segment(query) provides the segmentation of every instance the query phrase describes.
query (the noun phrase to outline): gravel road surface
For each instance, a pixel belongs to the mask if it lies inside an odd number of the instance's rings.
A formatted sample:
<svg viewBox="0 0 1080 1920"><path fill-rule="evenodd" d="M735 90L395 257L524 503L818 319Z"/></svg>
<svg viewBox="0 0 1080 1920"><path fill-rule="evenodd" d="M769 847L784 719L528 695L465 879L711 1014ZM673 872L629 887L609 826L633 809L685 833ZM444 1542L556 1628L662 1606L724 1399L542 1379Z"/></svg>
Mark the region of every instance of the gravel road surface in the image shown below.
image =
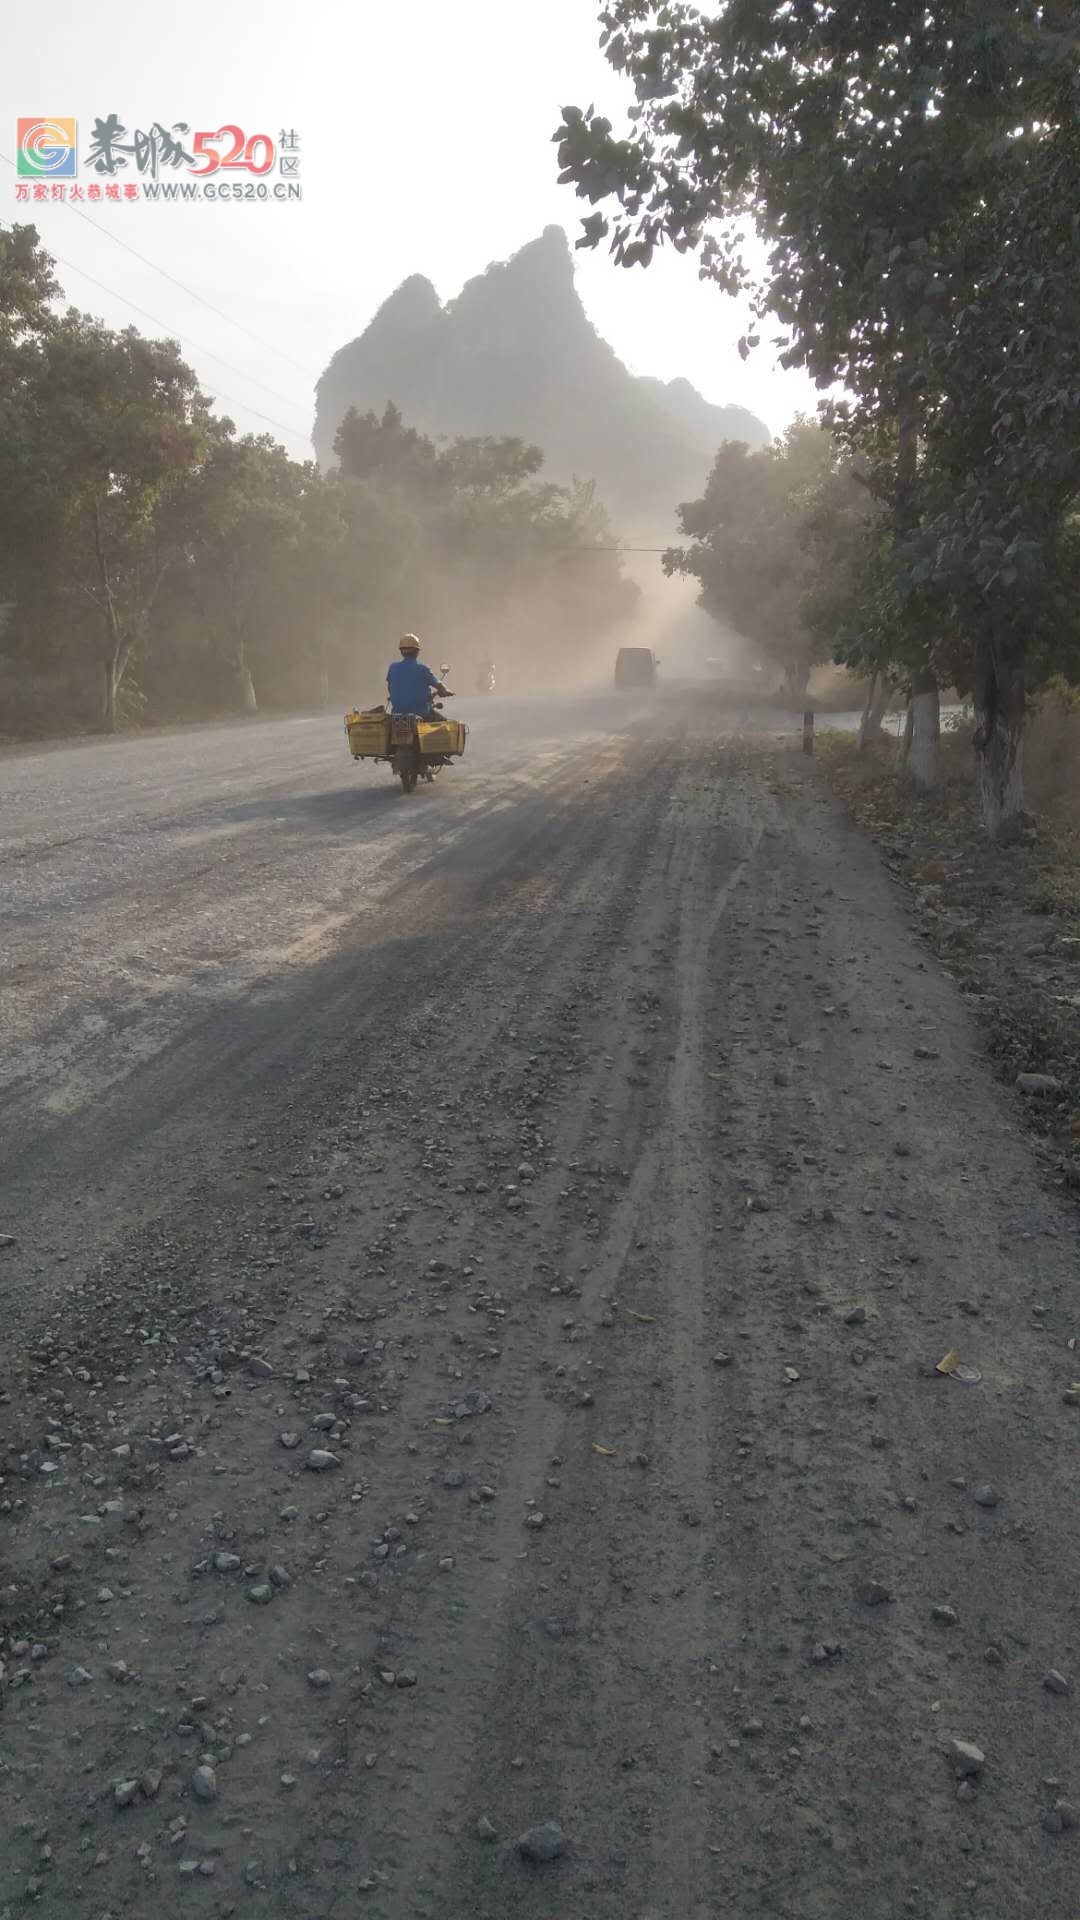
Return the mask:
<svg viewBox="0 0 1080 1920"><path fill-rule="evenodd" d="M917 943L886 873L791 749L725 732L721 710L673 694L651 704L461 702L475 728L467 762L412 799L348 760L338 720L271 723L0 757L0 1914L356 1920L1076 1920L1080 1803L1076 1356L1077 1218L1040 1180L1018 1114L990 1077L956 988Z"/></svg>

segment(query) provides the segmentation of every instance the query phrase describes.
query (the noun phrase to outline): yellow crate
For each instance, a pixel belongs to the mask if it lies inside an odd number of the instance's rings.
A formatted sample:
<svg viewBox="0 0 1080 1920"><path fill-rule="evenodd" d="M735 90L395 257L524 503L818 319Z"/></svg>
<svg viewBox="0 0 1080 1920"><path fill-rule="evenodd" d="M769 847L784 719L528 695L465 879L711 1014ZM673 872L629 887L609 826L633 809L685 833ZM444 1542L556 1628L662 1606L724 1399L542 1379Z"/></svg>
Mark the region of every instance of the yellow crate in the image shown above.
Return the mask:
<svg viewBox="0 0 1080 1920"><path fill-rule="evenodd" d="M390 722L388 716L382 708L364 713L353 711L344 718L350 750L354 757L381 757L388 754L390 741Z"/></svg>
<svg viewBox="0 0 1080 1920"><path fill-rule="evenodd" d="M463 723L443 718L436 722L419 722L418 727L420 754L429 756L460 755L465 751L466 728Z"/></svg>

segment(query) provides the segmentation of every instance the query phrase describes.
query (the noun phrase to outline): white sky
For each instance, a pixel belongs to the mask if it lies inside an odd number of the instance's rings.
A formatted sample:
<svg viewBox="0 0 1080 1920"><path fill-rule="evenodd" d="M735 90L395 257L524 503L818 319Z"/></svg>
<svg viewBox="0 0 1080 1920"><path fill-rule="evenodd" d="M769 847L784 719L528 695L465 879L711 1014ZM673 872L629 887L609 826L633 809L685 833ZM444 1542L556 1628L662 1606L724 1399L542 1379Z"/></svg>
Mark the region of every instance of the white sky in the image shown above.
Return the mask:
<svg viewBox="0 0 1080 1920"><path fill-rule="evenodd" d="M86 210L108 233L97 232L67 206L18 205L14 170L0 163L0 222L33 221L53 254L69 300L110 323L178 336L203 385L244 432L274 430L296 457L309 457L314 384L334 349L361 332L382 300L412 271L426 274L445 301L469 278L557 222L575 239L587 206L559 184L552 134L563 102L602 104L617 125L628 94L598 52L597 0L416 0L394 7L381 0L235 0L211 11L113 0L101 11L78 0L53 0L46 12L7 8L0 92L0 152L15 158L17 118L64 116L79 120L81 185L98 177L83 166L93 120L116 112L129 130L182 120L197 129L235 123L247 133L299 132L303 199L293 204L103 205ZM646 270L618 270L604 256L577 254L578 287L591 320L634 372L690 379L710 401L747 404L776 432L816 401L810 382L772 367L770 349L760 347L745 367L735 351L745 315L697 278L693 262L669 253ZM113 242L115 233L229 317L223 320Z"/></svg>

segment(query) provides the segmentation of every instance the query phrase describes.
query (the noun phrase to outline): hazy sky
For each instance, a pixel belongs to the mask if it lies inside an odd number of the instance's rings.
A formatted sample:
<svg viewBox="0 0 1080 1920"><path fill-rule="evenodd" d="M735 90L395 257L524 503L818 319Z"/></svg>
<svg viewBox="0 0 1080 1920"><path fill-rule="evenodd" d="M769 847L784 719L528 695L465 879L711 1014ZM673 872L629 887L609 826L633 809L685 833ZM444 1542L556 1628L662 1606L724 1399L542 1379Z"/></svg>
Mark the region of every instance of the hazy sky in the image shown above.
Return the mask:
<svg viewBox="0 0 1080 1920"><path fill-rule="evenodd" d="M597 0L414 0L406 7L361 0L242 0L208 11L118 0L92 10L81 0L54 0L45 14L6 8L0 100L0 152L15 160L17 118L65 116L79 121L79 185L97 179L83 164L93 122L115 112L129 130L185 120L193 130L235 124L247 134L298 132L302 200L291 204L109 204L85 209L106 233L97 232L68 205L19 206L13 168L0 163L0 221L34 221L51 253L70 301L108 321L178 336L204 387L244 430L274 430L296 456L310 457L312 388L333 350L362 331L380 302L412 271L427 274L444 300L493 260L503 259L555 221L575 239L586 206L558 184L553 132L561 104L599 102L617 120L627 97L598 50ZM767 348L742 365L735 347L745 321L740 309L697 281L693 263L669 253L646 270L619 271L604 256L577 254L578 288L593 323L635 373L687 377L712 401L748 404L775 432L815 400L809 382L774 368ZM185 292L113 242L117 235L193 292Z"/></svg>

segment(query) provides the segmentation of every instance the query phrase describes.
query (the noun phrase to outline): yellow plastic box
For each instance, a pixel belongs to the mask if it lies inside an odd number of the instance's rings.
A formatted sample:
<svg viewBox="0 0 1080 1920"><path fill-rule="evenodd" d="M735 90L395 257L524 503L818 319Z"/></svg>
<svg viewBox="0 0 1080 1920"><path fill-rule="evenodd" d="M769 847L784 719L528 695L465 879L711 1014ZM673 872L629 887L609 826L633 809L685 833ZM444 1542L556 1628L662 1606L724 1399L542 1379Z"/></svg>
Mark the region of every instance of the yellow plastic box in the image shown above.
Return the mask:
<svg viewBox="0 0 1080 1920"><path fill-rule="evenodd" d="M380 708L369 712L352 711L344 717L350 750L354 758L367 757L385 757L390 751L390 717Z"/></svg>
<svg viewBox="0 0 1080 1920"><path fill-rule="evenodd" d="M462 723L444 718L436 722L419 722L418 727L420 754L429 756L460 755L465 751L466 726Z"/></svg>

